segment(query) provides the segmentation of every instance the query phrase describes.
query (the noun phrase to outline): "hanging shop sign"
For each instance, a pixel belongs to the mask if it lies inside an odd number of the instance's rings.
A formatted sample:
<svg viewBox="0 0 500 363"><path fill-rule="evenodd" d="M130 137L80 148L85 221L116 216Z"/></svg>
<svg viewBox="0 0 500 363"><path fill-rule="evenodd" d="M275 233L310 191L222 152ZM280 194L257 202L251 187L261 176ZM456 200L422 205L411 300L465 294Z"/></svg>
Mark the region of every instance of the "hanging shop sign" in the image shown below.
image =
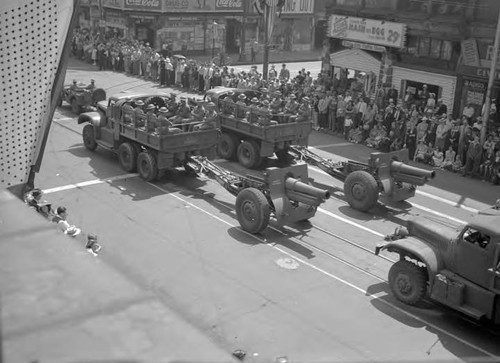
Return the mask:
<svg viewBox="0 0 500 363"><path fill-rule="evenodd" d="M468 66L474 66L479 67L480 65L479 51L478 50L477 41L474 39L467 39L469 40L464 40L461 42L461 46L463 63Z"/></svg>
<svg viewBox="0 0 500 363"><path fill-rule="evenodd" d="M327 33L328 37L350 40L396 48L403 48L406 40L406 24L391 22L336 15L331 15L328 22L328 28Z"/></svg>
<svg viewBox="0 0 500 363"><path fill-rule="evenodd" d="M161 4L160 0L125 0L125 1L124 5L125 9L135 10L150 11L161 11Z"/></svg>
<svg viewBox="0 0 500 363"><path fill-rule="evenodd" d="M342 41L342 46L349 48L359 49L372 51L379 52L385 52L386 48L382 46L371 44L357 42L347 41L346 40Z"/></svg>

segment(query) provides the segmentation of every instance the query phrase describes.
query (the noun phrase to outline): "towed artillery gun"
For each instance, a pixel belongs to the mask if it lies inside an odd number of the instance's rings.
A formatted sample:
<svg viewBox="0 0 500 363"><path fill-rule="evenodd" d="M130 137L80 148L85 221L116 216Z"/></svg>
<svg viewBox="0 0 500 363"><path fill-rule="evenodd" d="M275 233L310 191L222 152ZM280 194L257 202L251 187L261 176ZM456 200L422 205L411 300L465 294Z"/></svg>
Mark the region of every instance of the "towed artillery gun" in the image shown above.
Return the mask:
<svg viewBox="0 0 500 363"><path fill-rule="evenodd" d="M435 172L408 165L408 150L405 149L387 153L376 152L371 154L367 164L350 160L337 162L322 157L314 153L305 147L297 146L290 146L288 152L296 160L302 160L309 164L316 166L330 175L344 182L344 191L348 204L353 208L365 212L374 207L379 199L379 194L387 202L394 202L403 201L414 196L417 186L422 186L435 176Z"/></svg>
<svg viewBox="0 0 500 363"><path fill-rule="evenodd" d="M253 234L259 233L267 227L271 214L275 217L279 225L283 225L307 220L315 215L318 206L331 197L329 191L317 188L308 184L308 174L307 165L298 165L285 168L267 168L262 178L238 175L216 165L205 157L197 156L191 156L186 165L193 172L199 175L203 174L214 179L228 191L236 197L236 212L238 220L243 230Z"/></svg>
<svg viewBox="0 0 500 363"><path fill-rule="evenodd" d="M407 227L398 227L395 233L386 237L386 241L377 245L375 255L385 250L399 255L399 260L390 269L388 278L391 291L398 300L410 305L416 304L427 296L431 299L478 320L489 320L496 324L500 324L500 219L497 213L474 216L467 224L457 228L450 227L422 218L414 219L407 222Z"/></svg>

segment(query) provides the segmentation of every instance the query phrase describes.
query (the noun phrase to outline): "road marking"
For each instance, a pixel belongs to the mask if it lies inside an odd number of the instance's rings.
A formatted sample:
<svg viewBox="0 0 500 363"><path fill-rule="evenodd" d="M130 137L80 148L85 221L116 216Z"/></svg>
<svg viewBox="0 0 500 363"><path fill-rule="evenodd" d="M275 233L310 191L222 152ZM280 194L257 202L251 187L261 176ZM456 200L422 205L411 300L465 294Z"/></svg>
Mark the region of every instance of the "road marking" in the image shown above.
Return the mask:
<svg viewBox="0 0 500 363"><path fill-rule="evenodd" d="M493 358L497 358L496 355L450 332L445 329L440 327L401 308L391 303L380 298L379 294L373 294L364 289L325 270L301 258L296 256L289 252L271 243L269 243L255 235L248 233L240 228L240 231L250 237L253 238L269 247L278 251L294 259L316 271L345 285L357 291L394 309L400 313L408 316L436 330L454 339L459 342ZM148 182L148 184L161 191L170 197L172 197L209 216L233 228L238 227L231 223L198 206L186 200L155 184Z"/></svg>
<svg viewBox="0 0 500 363"><path fill-rule="evenodd" d="M411 204L415 207L422 210L450 220L455 222L459 224L465 224L468 222L452 217L447 215L443 213L438 212L426 207L416 204L412 202Z"/></svg>
<svg viewBox="0 0 500 363"><path fill-rule="evenodd" d="M43 193L47 194L79 188L114 181L136 177L139 175L136 173L131 173L129 174L124 174L112 177L105 179L98 179L72 184L51 188L43 190Z"/></svg>
<svg viewBox="0 0 500 363"><path fill-rule="evenodd" d="M476 214L480 211L474 208L470 207L469 207L461 203L456 202L437 196L417 189L416 193L425 197L439 201L446 204L466 210ZM462 198L461 195L460 198Z"/></svg>
<svg viewBox="0 0 500 363"><path fill-rule="evenodd" d="M320 208L316 210L331 217L337 219L341 221L349 224L355 227L373 234L380 237L384 237L385 235L378 232L362 225L352 221L346 218L342 217L324 209Z"/></svg>
<svg viewBox="0 0 500 363"><path fill-rule="evenodd" d="M76 120L75 118L67 117L63 117L61 118L54 118L53 121L56 122L61 121L72 120Z"/></svg>

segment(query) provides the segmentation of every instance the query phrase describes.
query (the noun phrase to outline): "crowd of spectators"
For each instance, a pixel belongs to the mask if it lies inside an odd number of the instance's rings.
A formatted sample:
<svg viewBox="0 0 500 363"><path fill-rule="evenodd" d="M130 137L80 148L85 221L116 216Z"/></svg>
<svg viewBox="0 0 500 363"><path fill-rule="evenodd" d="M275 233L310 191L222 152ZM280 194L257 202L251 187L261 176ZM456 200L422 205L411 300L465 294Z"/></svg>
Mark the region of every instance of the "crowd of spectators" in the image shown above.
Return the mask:
<svg viewBox="0 0 500 363"><path fill-rule="evenodd" d="M400 99L391 89L379 87L373 94L367 95L362 82L355 79L338 79L322 72L315 77L303 68L297 75L291 75L285 64L278 68L271 64L267 81L253 66L249 71L239 71L227 66L187 59L181 56L172 55L168 50L159 52L146 43L116 38L104 39L93 37L88 33L76 32L73 41L73 51L75 56L92 63L102 69L108 69L143 77L164 86L177 87L202 94L212 87L223 86L244 89L265 90L270 100L280 96L285 104L292 94L299 105L306 96L311 105L313 122L317 130L341 135L350 142L363 144L383 152L398 150L404 148L409 149L409 159L497 183L500 170L500 142L498 130L488 130L487 140L481 145L480 134L483 125L480 117L475 118L467 106L460 118L453 118L447 106L424 86L418 97ZM491 111L497 112L494 103Z"/></svg>

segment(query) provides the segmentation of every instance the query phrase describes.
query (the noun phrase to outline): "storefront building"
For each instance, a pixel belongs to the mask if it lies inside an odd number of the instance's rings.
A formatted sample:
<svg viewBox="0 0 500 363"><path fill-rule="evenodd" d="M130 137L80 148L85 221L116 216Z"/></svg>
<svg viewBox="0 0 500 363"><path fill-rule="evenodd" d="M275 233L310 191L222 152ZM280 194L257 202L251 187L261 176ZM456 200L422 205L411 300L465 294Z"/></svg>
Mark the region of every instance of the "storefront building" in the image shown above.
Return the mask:
<svg viewBox="0 0 500 363"><path fill-rule="evenodd" d="M485 101L488 82L490 71L491 61L493 54L493 44L477 40L473 38L462 42L462 55L460 64L457 68L458 80L458 85L455 97L456 113L461 114L464 108L468 105L472 105L475 110L475 116L481 115L482 108ZM495 101L496 105L499 105L500 99L500 72L497 67L491 94L491 100ZM496 123L500 122L497 112Z"/></svg>
<svg viewBox="0 0 500 363"><path fill-rule="evenodd" d="M315 5L315 0L285 0L280 14L275 19L272 35L269 41L271 48L287 51L297 51L312 50L314 47L314 29L315 19L314 15ZM264 44L264 28L263 17L259 15L262 11L258 8L258 1L253 1L254 5L249 10L251 20L257 28L255 30L249 29L247 34L261 44Z"/></svg>
<svg viewBox="0 0 500 363"><path fill-rule="evenodd" d="M392 81L392 70L391 59L388 53L390 48L403 48L406 34L406 28L405 24L331 14L328 21L327 35L331 38L329 64L331 74L336 76L340 82L345 87L355 80L363 83L364 90L369 97L374 96L376 90L379 85L386 85L386 88L393 88ZM329 68L323 64L323 69Z"/></svg>
<svg viewBox="0 0 500 363"><path fill-rule="evenodd" d="M93 0L83 0L80 12L79 23L80 28L87 28L93 32L110 33L120 37L125 37L146 42L157 49L163 49L168 48L174 52L183 52L187 54L207 53L225 51L237 51L243 16L243 0Z"/></svg>

